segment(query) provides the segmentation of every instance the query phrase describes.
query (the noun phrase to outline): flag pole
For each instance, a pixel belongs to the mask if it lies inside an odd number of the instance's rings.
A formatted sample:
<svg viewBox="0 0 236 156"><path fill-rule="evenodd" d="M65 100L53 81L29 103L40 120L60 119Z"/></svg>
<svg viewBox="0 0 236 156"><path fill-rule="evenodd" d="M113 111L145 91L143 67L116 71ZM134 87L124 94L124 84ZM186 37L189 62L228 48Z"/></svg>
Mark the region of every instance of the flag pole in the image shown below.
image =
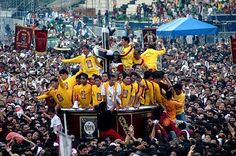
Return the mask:
<svg viewBox="0 0 236 156"><path fill-rule="evenodd" d="M84 23L80 18L79 21L80 22L84 25L82 26L86 25L87 29L91 32L89 33L93 33L92 34L96 39L97 37L97 35Z"/></svg>
<svg viewBox="0 0 236 156"><path fill-rule="evenodd" d="M66 112L64 111L63 115L64 121L65 132L66 138L68 134L67 125Z"/></svg>

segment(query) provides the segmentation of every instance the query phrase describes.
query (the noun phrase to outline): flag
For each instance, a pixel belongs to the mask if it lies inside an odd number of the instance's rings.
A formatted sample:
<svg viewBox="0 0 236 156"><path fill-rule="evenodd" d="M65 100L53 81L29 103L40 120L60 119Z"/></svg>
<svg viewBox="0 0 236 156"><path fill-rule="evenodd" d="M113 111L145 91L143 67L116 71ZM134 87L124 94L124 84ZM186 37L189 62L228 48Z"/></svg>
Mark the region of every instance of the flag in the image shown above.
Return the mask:
<svg viewBox="0 0 236 156"><path fill-rule="evenodd" d="M232 63L235 64L236 64L236 37L231 37L231 45L232 59Z"/></svg>
<svg viewBox="0 0 236 156"><path fill-rule="evenodd" d="M48 31L46 30L36 30L34 31L35 35L35 49L36 53L42 54L46 52L47 48L47 43Z"/></svg>
<svg viewBox="0 0 236 156"><path fill-rule="evenodd" d="M29 50L31 45L33 30L32 32L32 28L20 26L18 25L16 25L15 28L15 49L18 50L22 50L24 49Z"/></svg>
<svg viewBox="0 0 236 156"><path fill-rule="evenodd" d="M72 142L71 137L61 132L59 134L59 148L60 156L70 156L72 152Z"/></svg>

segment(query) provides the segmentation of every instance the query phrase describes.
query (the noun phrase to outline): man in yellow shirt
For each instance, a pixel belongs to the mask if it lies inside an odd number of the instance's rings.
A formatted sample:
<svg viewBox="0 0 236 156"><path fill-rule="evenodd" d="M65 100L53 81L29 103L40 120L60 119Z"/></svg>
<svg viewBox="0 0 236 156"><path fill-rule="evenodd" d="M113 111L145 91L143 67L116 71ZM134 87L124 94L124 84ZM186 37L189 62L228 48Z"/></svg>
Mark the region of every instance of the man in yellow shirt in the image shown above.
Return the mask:
<svg viewBox="0 0 236 156"><path fill-rule="evenodd" d="M138 64L140 66L142 70L147 70L148 68L145 64L143 57L142 59L140 55L141 51L136 49L135 50L134 55L133 64L137 66Z"/></svg>
<svg viewBox="0 0 236 156"><path fill-rule="evenodd" d="M173 95L172 91L169 91L169 89L166 93L166 97L163 97L162 95L162 103L161 103L166 112L168 117L174 122L176 121L176 112L177 108L181 106L182 104L176 101L172 100L172 95Z"/></svg>
<svg viewBox="0 0 236 156"><path fill-rule="evenodd" d="M155 71L155 80L158 84L160 88L160 91L162 95L165 95L166 91L170 89L172 85L167 75L162 71Z"/></svg>
<svg viewBox="0 0 236 156"><path fill-rule="evenodd" d="M101 80L101 76L97 75L94 76L95 83L92 87L92 102L94 107L100 104L103 100L103 98L101 94L102 86Z"/></svg>
<svg viewBox="0 0 236 156"><path fill-rule="evenodd" d="M131 79L129 75L127 74L123 74L123 82L121 84L121 93L120 97L121 101L121 105L122 109L123 107L127 108L132 107L133 101L134 103L135 95L135 91L133 85L131 83Z"/></svg>
<svg viewBox="0 0 236 156"><path fill-rule="evenodd" d="M93 74L95 74L99 75L99 67L102 68L102 66L101 66L99 61L97 60L96 56L95 56L91 53L88 45L83 45L82 48L83 55L75 57L75 58L70 59L66 59L62 60L62 62L67 63L76 63L80 64L81 73L82 72L87 73L90 78Z"/></svg>
<svg viewBox="0 0 236 156"><path fill-rule="evenodd" d="M74 86L73 91L73 102L77 100L79 104L80 109L81 108L85 108L87 109L91 107L92 93L92 86L87 82L88 80L88 75L84 73L79 74L76 78L76 79L80 81L81 84L79 85Z"/></svg>
<svg viewBox="0 0 236 156"><path fill-rule="evenodd" d="M122 36L122 43L121 41L122 46L123 46L121 54L120 52L121 61L122 63L125 68L127 67L132 68L134 55L134 48L128 43L130 43L130 39L128 37L124 36L123 38Z"/></svg>
<svg viewBox="0 0 236 156"><path fill-rule="evenodd" d="M152 19L152 26L155 25L153 26L157 26L159 19L157 15L158 14L154 14L153 18Z"/></svg>
<svg viewBox="0 0 236 156"><path fill-rule="evenodd" d="M63 81L59 75L58 79L56 78L55 78L50 81L51 87L47 92L42 95L37 97L39 100L49 98L47 97L52 97L55 102L56 102L58 106L57 107L59 106L65 108L70 108L72 107L72 103L71 98L68 94L67 90L63 82Z"/></svg>
<svg viewBox="0 0 236 156"><path fill-rule="evenodd" d="M75 75L68 77L69 72L68 74L68 71L65 69L61 69L59 72L59 74L61 77L63 81L65 87L68 93L68 96L72 98L73 87L77 84L76 80L76 76L80 74L82 72L78 71Z"/></svg>
<svg viewBox="0 0 236 156"><path fill-rule="evenodd" d="M153 105L154 103L154 88L151 82L150 83L151 73L150 71L145 71L144 73L144 77L141 82L142 87L143 85L144 91L144 97L141 102L144 105Z"/></svg>
<svg viewBox="0 0 236 156"><path fill-rule="evenodd" d="M174 90L174 95L173 99L181 104L178 108L177 106L176 113L176 118L179 120L186 121L184 108L185 106L185 94L183 93L182 84L176 83L178 84L176 84L173 86Z"/></svg>
<svg viewBox="0 0 236 156"><path fill-rule="evenodd" d="M152 82L154 87L154 100L156 103L160 103L161 101L161 89L158 83L159 76L157 72L156 71L152 73L152 78L153 78Z"/></svg>
<svg viewBox="0 0 236 156"><path fill-rule="evenodd" d="M148 68L148 70L155 71L156 71L158 66L157 65L157 61L158 57L163 55L167 52L166 51L163 44L162 45L161 50L157 50L153 49L156 48L152 46L154 45L149 45L149 46L145 52L141 54L141 58L143 59L145 63Z"/></svg>
<svg viewBox="0 0 236 156"><path fill-rule="evenodd" d="M142 78L140 78L142 77L135 72L132 72L131 75L131 82L133 86L135 93L135 98L133 103L133 107L137 107L138 108L140 106L141 100L143 97L143 88L140 83L141 83Z"/></svg>

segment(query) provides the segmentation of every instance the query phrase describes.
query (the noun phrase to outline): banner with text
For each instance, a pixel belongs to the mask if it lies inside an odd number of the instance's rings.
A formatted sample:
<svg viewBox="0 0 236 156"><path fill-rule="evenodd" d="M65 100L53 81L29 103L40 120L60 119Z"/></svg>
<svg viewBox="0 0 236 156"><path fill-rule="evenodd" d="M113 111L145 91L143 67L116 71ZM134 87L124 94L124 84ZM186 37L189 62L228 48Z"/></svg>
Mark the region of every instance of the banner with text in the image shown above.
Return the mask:
<svg viewBox="0 0 236 156"><path fill-rule="evenodd" d="M29 50L30 48L32 39L32 35L33 33L32 28L20 26L18 25L16 25L15 28L15 49L18 50L24 50L22 49Z"/></svg>
<svg viewBox="0 0 236 156"><path fill-rule="evenodd" d="M81 116L80 119L80 129L81 127L80 132L81 134L79 135L83 138L90 139L97 138L98 136L97 123L97 119L98 118L94 117Z"/></svg>
<svg viewBox="0 0 236 156"><path fill-rule="evenodd" d="M34 31L35 35L35 49L36 53L42 54L46 53L47 47L47 43L48 31L46 30L36 30Z"/></svg>

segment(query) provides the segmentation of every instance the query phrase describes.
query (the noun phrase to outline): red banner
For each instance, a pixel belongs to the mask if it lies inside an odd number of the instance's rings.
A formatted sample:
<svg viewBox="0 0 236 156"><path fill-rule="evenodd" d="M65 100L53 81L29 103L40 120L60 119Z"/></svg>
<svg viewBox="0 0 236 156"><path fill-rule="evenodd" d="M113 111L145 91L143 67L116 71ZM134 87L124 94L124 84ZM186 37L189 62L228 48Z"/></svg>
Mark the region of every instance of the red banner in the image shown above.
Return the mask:
<svg viewBox="0 0 236 156"><path fill-rule="evenodd" d="M37 53L41 53L41 54L46 52L47 48L47 43L48 31L46 30L36 30L34 31L35 33L35 50Z"/></svg>
<svg viewBox="0 0 236 156"><path fill-rule="evenodd" d="M31 45L32 37L33 32L31 28L27 27L20 26L16 25L15 30L15 48L16 50L20 50L24 49L29 50Z"/></svg>
<svg viewBox="0 0 236 156"><path fill-rule="evenodd" d="M231 37L231 48L232 56L232 60L233 64L236 64L236 37Z"/></svg>

